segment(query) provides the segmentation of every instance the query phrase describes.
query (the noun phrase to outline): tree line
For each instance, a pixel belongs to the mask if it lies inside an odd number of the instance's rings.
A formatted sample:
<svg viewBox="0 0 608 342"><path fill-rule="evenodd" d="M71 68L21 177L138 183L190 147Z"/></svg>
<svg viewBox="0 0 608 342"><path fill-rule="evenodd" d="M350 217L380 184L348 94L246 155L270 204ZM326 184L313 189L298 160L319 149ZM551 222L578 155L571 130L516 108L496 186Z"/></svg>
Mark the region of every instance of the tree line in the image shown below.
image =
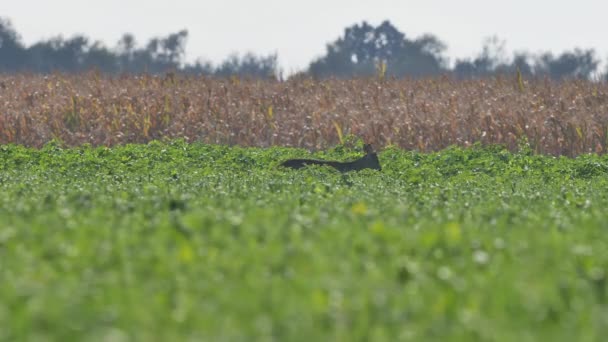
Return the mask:
<svg viewBox="0 0 608 342"><path fill-rule="evenodd" d="M414 77L444 74L451 74L460 78L482 77L499 73L513 73L518 72L526 76L550 77L555 79L572 78L592 79L601 77L598 68L600 63L593 49L584 50L576 48L556 56L549 52L542 53L538 55L522 52L516 53L510 58L506 55L504 42L495 37L485 40L481 51L476 57L469 59L458 59L451 68L444 54L447 48L446 44L433 35L427 34L413 39L407 37L387 20L375 27L365 22L346 28L343 35L335 41L327 45L325 55L312 62L308 70L310 74L321 77L329 75L340 77L348 77L354 74L368 76L381 74L385 76L404 77ZM603 76L608 78L608 69Z"/></svg>
<svg viewBox="0 0 608 342"><path fill-rule="evenodd" d="M386 20L376 27L364 21L346 28L340 37L327 45L325 54L311 62L309 66L302 74L318 78L335 77L342 78L362 76L401 77L419 77L446 74L461 78L482 77L499 73L520 73L525 76L550 77L556 79L571 78L608 80L608 69L602 73L599 69L600 62L593 49L575 49L556 55L549 52L534 54L519 52L510 57L505 54L505 42L494 37L486 40L477 56L467 59L457 59L452 66L445 54L448 46L434 35L427 34L411 39ZM250 53L242 56L233 55L216 65L200 59L193 63L185 63L185 49L189 31L183 30L163 37L153 38L140 47L132 34L124 34L112 49L81 35L65 39L60 36L25 46L9 20L0 18L0 72L8 73L24 71L46 73L57 71L66 72L79 72L94 69L108 73L159 73L171 70L180 72L224 77L234 75L265 78L280 77L277 54L258 56Z"/></svg>
<svg viewBox="0 0 608 342"><path fill-rule="evenodd" d="M57 71L64 72L80 72L93 69L108 73L159 73L169 71L178 71L195 74L205 74L217 76L244 75L255 77L274 77L277 67L277 55L259 56L248 54L243 56L233 55L218 65L213 65L209 62L199 60L193 63L184 63L188 31L184 30L161 37L151 39L142 47L138 47L136 39L132 34L124 34L113 48L109 48L99 41L92 41L83 35L77 35L67 39L56 37L36 43L27 47L21 42L20 37L8 20L0 18L0 71L5 73L29 71L29 72L48 73Z"/></svg>

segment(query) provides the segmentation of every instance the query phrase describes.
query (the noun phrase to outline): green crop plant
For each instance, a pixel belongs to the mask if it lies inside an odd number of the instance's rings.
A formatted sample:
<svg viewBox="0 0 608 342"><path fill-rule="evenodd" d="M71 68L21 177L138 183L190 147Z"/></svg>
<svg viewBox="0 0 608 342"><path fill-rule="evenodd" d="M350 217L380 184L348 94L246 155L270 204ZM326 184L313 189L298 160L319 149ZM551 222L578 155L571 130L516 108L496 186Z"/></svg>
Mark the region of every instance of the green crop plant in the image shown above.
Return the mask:
<svg viewBox="0 0 608 342"><path fill-rule="evenodd" d="M352 160L361 156L361 141L347 143L317 152L285 147L259 148L232 147L175 140L109 147L86 145L71 148L56 140L37 149L0 144L0 340L144 340L148 341L211 340L348 340L449 340L549 340L553 341L602 340L607 332L606 274L608 267L608 238L605 233L608 201L608 158L591 154L572 158L535 155L526 149L513 153L501 146L450 147L430 154L389 147L377 153L383 170L364 170L345 173L315 165L293 171L279 166L286 159Z"/></svg>

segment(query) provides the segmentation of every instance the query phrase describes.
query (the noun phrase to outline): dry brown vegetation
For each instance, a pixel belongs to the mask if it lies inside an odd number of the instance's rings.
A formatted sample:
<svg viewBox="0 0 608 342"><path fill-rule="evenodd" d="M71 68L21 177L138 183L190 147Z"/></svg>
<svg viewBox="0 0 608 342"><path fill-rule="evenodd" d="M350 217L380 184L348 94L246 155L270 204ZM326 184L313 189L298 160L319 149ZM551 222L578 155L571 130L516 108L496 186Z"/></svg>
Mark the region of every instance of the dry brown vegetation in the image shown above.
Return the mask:
<svg viewBox="0 0 608 342"><path fill-rule="evenodd" d="M453 144L465 146L478 142L485 144L501 143L514 150L525 137L537 153L572 156L587 152L606 153L608 126L608 85L582 81L522 80L513 75L481 80L460 81L448 78L433 78L418 80L333 80L319 81L296 79L284 82L177 76L172 74L160 76L128 76L116 77L90 73L79 75L0 75L0 144L13 143L39 147L55 137L68 145L88 143L95 145L111 145L181 137L191 141L198 140L211 143L252 146L284 145L317 149L338 143L342 136L349 134L357 135L379 147L390 144L421 151L437 150Z"/></svg>

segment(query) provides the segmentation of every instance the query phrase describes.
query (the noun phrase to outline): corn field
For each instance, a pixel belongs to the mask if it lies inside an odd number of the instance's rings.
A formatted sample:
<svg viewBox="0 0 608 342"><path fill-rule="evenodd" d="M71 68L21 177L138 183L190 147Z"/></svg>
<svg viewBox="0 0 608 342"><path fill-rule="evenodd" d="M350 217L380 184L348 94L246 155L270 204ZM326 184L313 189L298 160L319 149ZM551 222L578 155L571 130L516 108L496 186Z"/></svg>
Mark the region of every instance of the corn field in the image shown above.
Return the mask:
<svg viewBox="0 0 608 342"><path fill-rule="evenodd" d="M536 153L573 156L583 153L606 153L608 140L608 85L579 80L553 81L546 79L526 79L513 75L476 80L458 80L446 77L419 79L387 79L317 80L298 78L282 82L274 80L219 79L168 74L156 76L148 75L112 76L92 72L78 75L59 74L45 75L20 74L0 76L0 144L12 143L38 147L55 138L69 146L85 144L109 146L128 143L143 143L157 139L176 138L218 144L253 146L279 145L318 149L339 143L346 135L355 135L379 147L390 145L423 152L438 150L451 145L468 146L478 142L482 144L502 144L513 150L526 140Z"/></svg>

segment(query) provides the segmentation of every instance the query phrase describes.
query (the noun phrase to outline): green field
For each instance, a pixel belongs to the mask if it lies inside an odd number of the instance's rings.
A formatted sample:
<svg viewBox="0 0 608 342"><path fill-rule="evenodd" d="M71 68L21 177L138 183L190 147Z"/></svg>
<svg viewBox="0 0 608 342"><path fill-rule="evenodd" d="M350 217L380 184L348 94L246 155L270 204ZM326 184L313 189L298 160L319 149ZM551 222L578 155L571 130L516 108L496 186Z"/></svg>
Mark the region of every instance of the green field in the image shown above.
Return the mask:
<svg viewBox="0 0 608 342"><path fill-rule="evenodd" d="M600 341L608 334L607 276L608 256L608 157L582 155L575 159L531 155L526 148L514 154L497 147L452 148L427 155L388 147L379 154L383 169L341 174L327 167L311 167L296 171L277 167L282 160L310 156L305 150L274 147L265 149L218 146L176 141L105 148L64 148L53 142L39 150L9 145L0 146L0 341L389 341L399 340ZM313 154L315 158L347 160L361 156L360 143Z"/></svg>

